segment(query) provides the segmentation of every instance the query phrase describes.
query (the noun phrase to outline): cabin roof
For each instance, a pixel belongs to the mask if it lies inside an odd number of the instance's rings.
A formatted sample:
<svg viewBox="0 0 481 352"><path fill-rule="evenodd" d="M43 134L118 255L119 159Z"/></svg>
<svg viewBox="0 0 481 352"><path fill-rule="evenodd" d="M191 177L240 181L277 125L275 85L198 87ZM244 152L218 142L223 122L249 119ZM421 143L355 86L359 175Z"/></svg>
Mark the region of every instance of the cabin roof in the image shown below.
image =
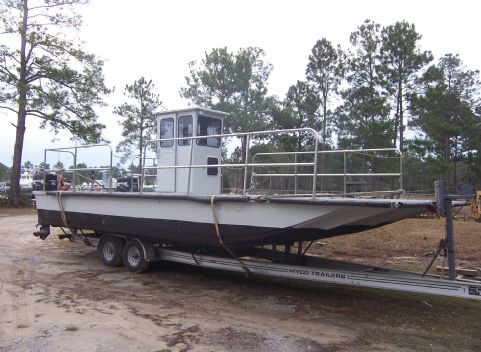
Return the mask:
<svg viewBox="0 0 481 352"><path fill-rule="evenodd" d="M181 109L170 110L164 111L160 111L155 113L155 116L160 116L174 113L178 113L189 112L194 111L205 112L209 114L213 114L225 116L231 115L229 113L221 111L198 106L190 106L192 107L188 107Z"/></svg>

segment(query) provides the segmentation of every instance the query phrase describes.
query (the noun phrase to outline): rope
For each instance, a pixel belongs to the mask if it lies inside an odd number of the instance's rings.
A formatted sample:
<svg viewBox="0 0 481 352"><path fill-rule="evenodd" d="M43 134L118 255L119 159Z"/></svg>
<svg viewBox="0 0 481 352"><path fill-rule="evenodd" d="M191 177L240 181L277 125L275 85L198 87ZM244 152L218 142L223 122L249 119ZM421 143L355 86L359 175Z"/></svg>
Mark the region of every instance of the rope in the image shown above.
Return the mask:
<svg viewBox="0 0 481 352"><path fill-rule="evenodd" d="M251 273L249 269L245 263L238 257L224 244L220 231L219 227L218 220L215 208L215 195L212 195L210 201L213 219L214 224L217 237L222 247L235 259L239 262L244 271L247 278L248 278Z"/></svg>
<svg viewBox="0 0 481 352"><path fill-rule="evenodd" d="M60 212L62 220L66 228L67 228L70 230L67 220L65 211L62 200L61 199L62 192L57 192L57 200L59 207Z"/></svg>

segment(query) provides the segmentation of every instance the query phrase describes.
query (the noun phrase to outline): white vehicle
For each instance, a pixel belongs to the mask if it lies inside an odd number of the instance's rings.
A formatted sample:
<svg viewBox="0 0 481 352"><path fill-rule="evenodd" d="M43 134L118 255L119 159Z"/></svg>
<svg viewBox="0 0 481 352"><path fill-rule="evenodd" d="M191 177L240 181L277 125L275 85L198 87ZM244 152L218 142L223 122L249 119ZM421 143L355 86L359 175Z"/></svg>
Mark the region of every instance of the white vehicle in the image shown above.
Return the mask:
<svg viewBox="0 0 481 352"><path fill-rule="evenodd" d="M22 190L32 190L32 186L33 178L32 174L28 172L24 172L23 174L22 172L20 179L19 184Z"/></svg>

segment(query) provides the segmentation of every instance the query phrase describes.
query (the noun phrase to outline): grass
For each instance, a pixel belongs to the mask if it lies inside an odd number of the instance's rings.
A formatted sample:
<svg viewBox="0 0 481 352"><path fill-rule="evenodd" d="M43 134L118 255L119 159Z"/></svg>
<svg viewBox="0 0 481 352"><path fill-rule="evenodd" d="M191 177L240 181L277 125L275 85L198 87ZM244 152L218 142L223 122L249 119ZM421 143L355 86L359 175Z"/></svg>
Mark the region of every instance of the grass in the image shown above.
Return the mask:
<svg viewBox="0 0 481 352"><path fill-rule="evenodd" d="M79 328L75 326L69 326L64 329L64 330L68 332L74 332L79 330Z"/></svg>
<svg viewBox="0 0 481 352"><path fill-rule="evenodd" d="M425 267L432 257L438 246L439 241L444 237L444 219L409 219L372 230L352 235L340 236L323 240L327 244L321 247L314 245L310 253L325 257L358 262L401 269L418 270ZM456 255L457 265L471 268L481 268L481 224L473 221L461 221L454 221Z"/></svg>

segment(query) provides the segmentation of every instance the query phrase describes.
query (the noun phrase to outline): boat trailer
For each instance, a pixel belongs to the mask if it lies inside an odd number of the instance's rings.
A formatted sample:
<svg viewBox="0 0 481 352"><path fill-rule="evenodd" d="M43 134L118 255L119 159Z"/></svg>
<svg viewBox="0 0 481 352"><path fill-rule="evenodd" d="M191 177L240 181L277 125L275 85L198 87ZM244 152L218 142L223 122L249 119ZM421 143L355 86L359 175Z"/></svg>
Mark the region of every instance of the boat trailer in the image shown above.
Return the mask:
<svg viewBox="0 0 481 352"><path fill-rule="evenodd" d="M274 244L271 249L264 247L253 247L229 251L222 248L191 248L156 244L143 239L133 238L125 238L111 234L104 234L99 238L89 236L80 230L68 231L62 228L64 232L59 238L81 243L98 248L101 259L107 266L118 266L123 262L130 271L139 272L145 271L152 262L165 260L205 268L244 273L248 276L259 276L308 281L329 284L335 284L445 296L481 300L481 281L456 277L452 203L460 199L467 199L472 195L451 195L447 193L446 183L441 181L436 183L436 192L439 215L446 218L446 233L437 252L423 273L419 273L383 268L328 259L306 255L311 243L306 248L302 248L302 243L298 244L297 253L291 253L292 245L285 245L282 252ZM448 276L426 274L443 248L447 254L449 269ZM121 258L115 252L115 247L120 245L121 238L127 241Z"/></svg>

